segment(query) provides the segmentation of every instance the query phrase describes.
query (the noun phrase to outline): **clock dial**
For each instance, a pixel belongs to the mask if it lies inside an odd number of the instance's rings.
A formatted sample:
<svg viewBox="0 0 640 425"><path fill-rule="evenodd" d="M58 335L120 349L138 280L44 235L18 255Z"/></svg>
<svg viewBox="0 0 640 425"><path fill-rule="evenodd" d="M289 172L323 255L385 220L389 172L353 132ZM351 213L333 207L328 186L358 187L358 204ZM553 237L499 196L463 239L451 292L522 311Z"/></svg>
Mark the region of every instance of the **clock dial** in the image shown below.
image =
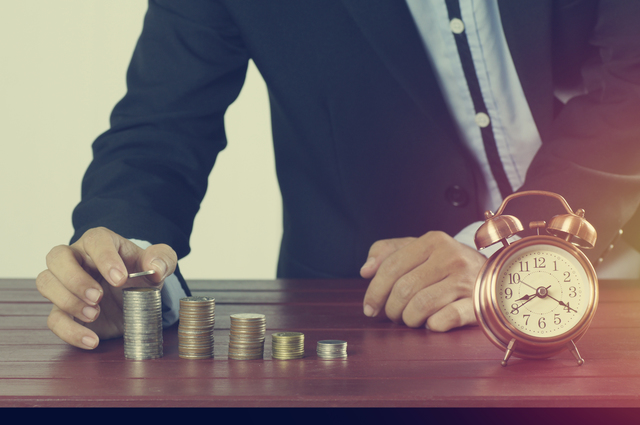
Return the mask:
<svg viewBox="0 0 640 425"><path fill-rule="evenodd" d="M573 329L585 315L589 304L591 287L586 273L577 258L563 249L555 246L543 244L535 244L524 248L507 258L500 270L495 286L495 294L498 308L507 322L518 331L529 336L546 338L561 335Z"/></svg>

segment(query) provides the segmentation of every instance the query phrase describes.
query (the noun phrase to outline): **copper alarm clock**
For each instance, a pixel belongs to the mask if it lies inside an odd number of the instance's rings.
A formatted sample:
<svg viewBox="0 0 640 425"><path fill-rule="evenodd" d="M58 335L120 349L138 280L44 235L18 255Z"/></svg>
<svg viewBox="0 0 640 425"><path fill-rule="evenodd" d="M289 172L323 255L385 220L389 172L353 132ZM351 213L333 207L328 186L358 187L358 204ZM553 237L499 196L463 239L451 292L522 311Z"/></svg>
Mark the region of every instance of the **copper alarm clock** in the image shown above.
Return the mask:
<svg viewBox="0 0 640 425"><path fill-rule="evenodd" d="M535 359L551 357L566 349L572 352L580 366L584 363L575 344L586 332L595 314L598 302L598 283L594 268L580 248L593 248L596 240L596 231L584 217L584 209L573 212L564 198L557 194L544 191L524 191L507 196L495 214L489 211L484 214L486 220L476 233L475 242L478 250L502 242L502 247L488 259L478 275L474 291L474 309L479 324L488 338L506 353L501 365L506 366L511 355L527 359ZM516 216L502 214L509 201L522 196L545 196L557 199L566 209L566 214L554 216L549 222L537 221L529 223L530 228L537 229L537 233L512 242L508 239L525 229Z"/></svg>

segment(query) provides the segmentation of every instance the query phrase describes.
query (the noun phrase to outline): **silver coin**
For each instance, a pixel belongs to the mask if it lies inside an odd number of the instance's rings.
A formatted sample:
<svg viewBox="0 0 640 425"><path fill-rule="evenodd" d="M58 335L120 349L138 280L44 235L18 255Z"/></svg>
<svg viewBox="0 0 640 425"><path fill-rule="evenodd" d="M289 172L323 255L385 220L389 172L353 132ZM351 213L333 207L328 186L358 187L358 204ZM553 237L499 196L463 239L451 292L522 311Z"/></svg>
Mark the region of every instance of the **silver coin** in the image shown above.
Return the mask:
<svg viewBox="0 0 640 425"><path fill-rule="evenodd" d="M124 350L126 359L144 360L162 357L163 353L162 346L163 342L162 325L161 294L159 288L126 288L123 292L124 343Z"/></svg>
<svg viewBox="0 0 640 425"><path fill-rule="evenodd" d="M139 272L131 273L127 276L130 278L134 278L142 276L151 275L155 273L155 271L153 270L147 270L149 271L145 271Z"/></svg>
<svg viewBox="0 0 640 425"><path fill-rule="evenodd" d="M190 304L193 303L198 304L202 303L204 304L213 303L215 302L215 298L206 296L191 296L189 297L184 297L180 299L180 303Z"/></svg>
<svg viewBox="0 0 640 425"><path fill-rule="evenodd" d="M265 320L266 318L267 317L263 314L249 313L235 313L237 314L232 314L231 313L230 318L234 320Z"/></svg>
<svg viewBox="0 0 640 425"><path fill-rule="evenodd" d="M342 359L347 357L347 342L340 340L323 340L317 342L317 349L316 351L319 358L324 359Z"/></svg>

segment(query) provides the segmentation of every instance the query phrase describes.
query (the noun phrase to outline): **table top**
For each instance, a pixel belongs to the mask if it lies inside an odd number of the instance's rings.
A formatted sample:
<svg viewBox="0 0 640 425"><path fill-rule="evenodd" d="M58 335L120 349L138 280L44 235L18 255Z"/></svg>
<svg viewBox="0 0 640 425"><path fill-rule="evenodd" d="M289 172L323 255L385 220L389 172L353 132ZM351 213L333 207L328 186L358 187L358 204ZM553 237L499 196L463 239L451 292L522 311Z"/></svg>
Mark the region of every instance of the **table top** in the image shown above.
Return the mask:
<svg viewBox="0 0 640 425"><path fill-rule="evenodd" d="M384 318L366 318L362 312L362 300L368 281L358 280L189 281L194 295L210 295L216 298L215 352L213 360L185 360L178 357L177 325L164 330L164 358L137 362L124 359L123 339L103 341L95 351L86 351L66 345L49 331L46 324L51 304L36 291L34 279L0 279L0 406L105 406L348 407L640 407L640 281L600 281L600 304L590 329L577 345L586 363L578 367L572 355L566 351L551 359L533 360L511 359L507 368L499 365L504 353L494 346L475 325L441 334L394 324ZM267 335L263 360L228 360L229 315L234 313L261 313L267 316ZM305 358L296 360L276 360L271 358L271 333L282 331L299 331L305 334ZM348 341L348 358L344 360L321 360L316 355L316 342L325 338Z"/></svg>

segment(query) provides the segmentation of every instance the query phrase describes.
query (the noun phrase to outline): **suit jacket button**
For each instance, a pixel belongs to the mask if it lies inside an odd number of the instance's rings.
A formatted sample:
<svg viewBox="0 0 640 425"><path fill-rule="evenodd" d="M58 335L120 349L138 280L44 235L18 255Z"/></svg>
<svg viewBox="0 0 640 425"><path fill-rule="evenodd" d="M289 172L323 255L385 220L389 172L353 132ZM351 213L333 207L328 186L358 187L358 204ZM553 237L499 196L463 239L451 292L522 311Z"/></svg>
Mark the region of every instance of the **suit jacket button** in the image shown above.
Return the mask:
<svg viewBox="0 0 640 425"><path fill-rule="evenodd" d="M469 196L467 192L461 187L457 185L455 185L448 188L445 193L446 198L449 203L455 207L463 207L467 205L469 201Z"/></svg>

